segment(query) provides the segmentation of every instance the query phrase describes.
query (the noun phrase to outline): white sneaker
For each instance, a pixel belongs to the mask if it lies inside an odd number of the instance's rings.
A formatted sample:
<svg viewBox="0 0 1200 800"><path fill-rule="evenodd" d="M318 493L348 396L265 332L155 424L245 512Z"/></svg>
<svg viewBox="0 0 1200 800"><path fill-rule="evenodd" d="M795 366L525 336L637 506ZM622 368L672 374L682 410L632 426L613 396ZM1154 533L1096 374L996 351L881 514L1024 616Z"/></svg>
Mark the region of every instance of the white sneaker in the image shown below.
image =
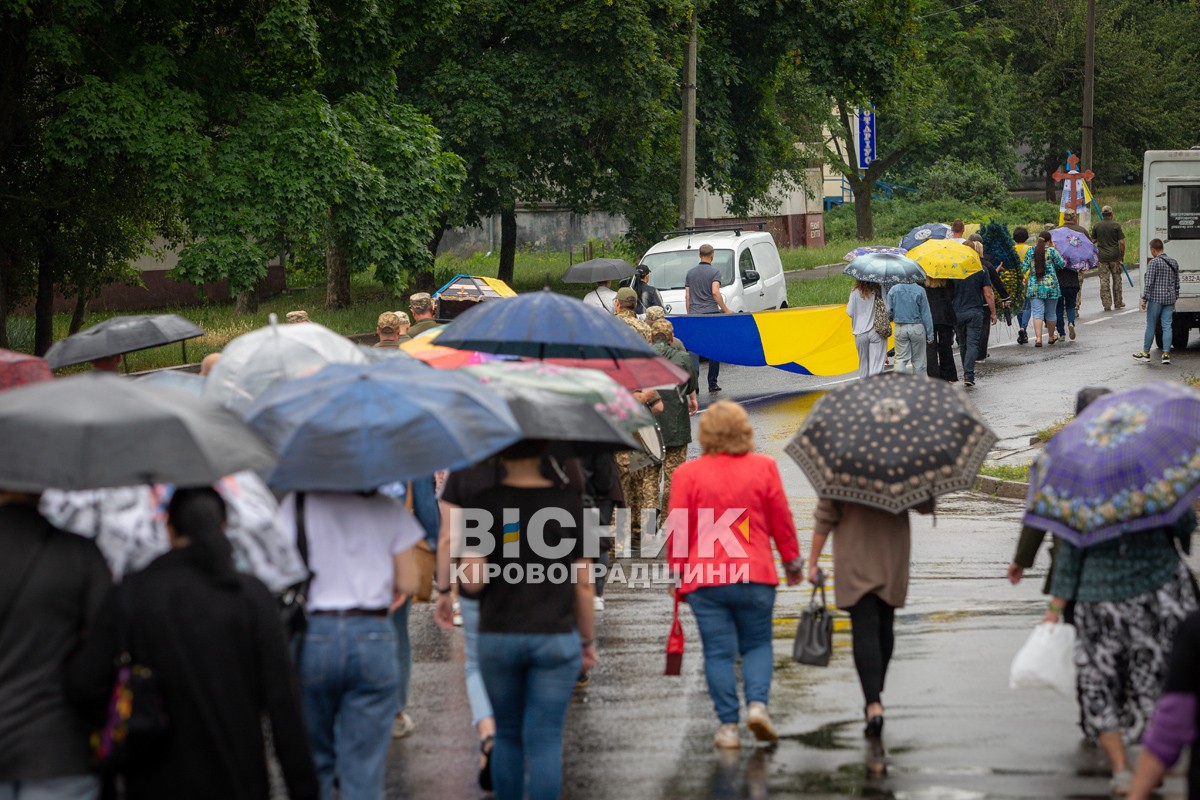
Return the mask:
<svg viewBox="0 0 1200 800"><path fill-rule="evenodd" d="M412 717L405 712L401 712L394 718L392 728L392 739L400 739L408 736L415 730L415 723Z"/></svg>
<svg viewBox="0 0 1200 800"><path fill-rule="evenodd" d="M1122 797L1127 796L1132 786L1133 774L1129 769L1113 773L1110 782L1110 791L1115 796Z"/></svg>
<svg viewBox="0 0 1200 800"><path fill-rule="evenodd" d="M758 702L752 702L749 706L747 720L747 726L758 741L776 741L778 737L765 704Z"/></svg>
<svg viewBox="0 0 1200 800"><path fill-rule="evenodd" d="M721 726L718 730L714 738L714 743L716 747L723 749L736 749L740 748L740 734L736 723L728 723Z"/></svg>
<svg viewBox="0 0 1200 800"><path fill-rule="evenodd" d="M462 626L463 620L460 604L456 602L453 605L453 617L452 622L454 626Z"/></svg>
<svg viewBox="0 0 1200 800"><path fill-rule="evenodd" d="M605 601L603 597L598 596L594 598L594 607L593 605L595 611L604 611L605 607Z"/></svg>

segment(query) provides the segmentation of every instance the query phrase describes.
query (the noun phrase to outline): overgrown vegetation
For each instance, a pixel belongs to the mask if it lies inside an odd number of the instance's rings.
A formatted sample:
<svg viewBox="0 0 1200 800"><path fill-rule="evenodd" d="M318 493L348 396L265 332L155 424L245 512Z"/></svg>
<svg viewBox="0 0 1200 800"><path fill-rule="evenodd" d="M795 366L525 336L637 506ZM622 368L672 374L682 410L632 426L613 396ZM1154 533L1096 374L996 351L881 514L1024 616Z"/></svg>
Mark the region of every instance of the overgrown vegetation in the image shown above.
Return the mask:
<svg viewBox="0 0 1200 800"><path fill-rule="evenodd" d="M983 464L978 474L1003 480L1022 482L1029 482L1030 464L1013 465L1009 464Z"/></svg>
<svg viewBox="0 0 1200 800"><path fill-rule="evenodd" d="M1060 419L1053 422L1049 425L1036 431L1035 435L1040 442L1045 443L1049 441L1060 431L1073 420L1073 416Z"/></svg>

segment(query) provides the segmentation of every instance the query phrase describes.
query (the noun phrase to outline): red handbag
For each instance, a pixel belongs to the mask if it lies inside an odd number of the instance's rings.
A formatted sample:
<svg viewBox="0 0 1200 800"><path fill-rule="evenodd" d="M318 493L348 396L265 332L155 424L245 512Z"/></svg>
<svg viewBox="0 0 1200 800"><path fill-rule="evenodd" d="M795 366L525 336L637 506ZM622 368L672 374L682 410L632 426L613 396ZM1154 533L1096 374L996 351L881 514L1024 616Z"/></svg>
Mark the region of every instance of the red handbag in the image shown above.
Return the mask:
<svg viewBox="0 0 1200 800"><path fill-rule="evenodd" d="M685 641L683 629L679 616L679 597L676 593L674 608L673 621L666 647L666 666L664 674L669 676L681 674L682 663Z"/></svg>

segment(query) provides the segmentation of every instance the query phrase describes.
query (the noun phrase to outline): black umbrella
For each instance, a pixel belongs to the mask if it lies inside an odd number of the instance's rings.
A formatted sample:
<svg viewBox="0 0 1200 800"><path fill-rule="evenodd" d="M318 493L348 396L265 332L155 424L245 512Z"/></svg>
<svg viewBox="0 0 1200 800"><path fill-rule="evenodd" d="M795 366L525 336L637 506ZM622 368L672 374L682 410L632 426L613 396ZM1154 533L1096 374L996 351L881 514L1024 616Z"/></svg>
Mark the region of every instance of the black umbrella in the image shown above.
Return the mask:
<svg viewBox="0 0 1200 800"><path fill-rule="evenodd" d="M0 488L36 492L47 488L88 489L159 483L192 486L210 485L223 477L245 469L263 470L275 464L274 453L231 411L180 392L107 374L90 373L18 388L0 394Z"/></svg>
<svg viewBox="0 0 1200 800"><path fill-rule="evenodd" d="M205 331L185 318L175 314L137 315L112 317L55 343L46 354L46 359L52 369L89 362L98 359L177 342L203 335Z"/></svg>
<svg viewBox="0 0 1200 800"><path fill-rule="evenodd" d="M565 283L593 283L610 280L618 280L632 276L635 270L635 266L622 259L606 258L596 258L570 266L561 279Z"/></svg>
<svg viewBox="0 0 1200 800"><path fill-rule="evenodd" d="M818 401L786 449L808 477L820 498L851 501L897 513L938 495L969 488L996 438L967 397L948 383L919 376L884 373L833 390Z"/></svg>

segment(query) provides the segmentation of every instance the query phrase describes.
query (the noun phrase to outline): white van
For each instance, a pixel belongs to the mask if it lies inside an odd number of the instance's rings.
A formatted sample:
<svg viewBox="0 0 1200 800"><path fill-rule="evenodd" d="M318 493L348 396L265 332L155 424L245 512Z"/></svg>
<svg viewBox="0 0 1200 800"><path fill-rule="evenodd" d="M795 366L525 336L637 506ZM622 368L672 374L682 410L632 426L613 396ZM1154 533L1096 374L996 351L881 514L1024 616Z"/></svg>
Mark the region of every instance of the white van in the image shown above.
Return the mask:
<svg viewBox="0 0 1200 800"><path fill-rule="evenodd" d="M1140 238L1141 276L1137 293L1140 298L1145 272L1144 266L1149 259L1149 241L1157 237L1164 242L1164 252L1178 262L1180 267L1180 295L1176 303L1172 331L1172 350L1186 349L1190 331L1200 326L1200 149L1148 151L1144 153L1142 209ZM1156 338L1161 348L1161 334Z"/></svg>
<svg viewBox="0 0 1200 800"><path fill-rule="evenodd" d="M684 285L687 272L699 263L698 249L704 243L714 247L713 265L721 272L721 291L724 301L731 312L753 312L787 307L785 280L779 254L771 234L764 232L750 232L735 228L711 230L699 230L667 239L654 245L644 254L639 263L650 267L649 283L660 291L668 315L686 314Z"/></svg>

